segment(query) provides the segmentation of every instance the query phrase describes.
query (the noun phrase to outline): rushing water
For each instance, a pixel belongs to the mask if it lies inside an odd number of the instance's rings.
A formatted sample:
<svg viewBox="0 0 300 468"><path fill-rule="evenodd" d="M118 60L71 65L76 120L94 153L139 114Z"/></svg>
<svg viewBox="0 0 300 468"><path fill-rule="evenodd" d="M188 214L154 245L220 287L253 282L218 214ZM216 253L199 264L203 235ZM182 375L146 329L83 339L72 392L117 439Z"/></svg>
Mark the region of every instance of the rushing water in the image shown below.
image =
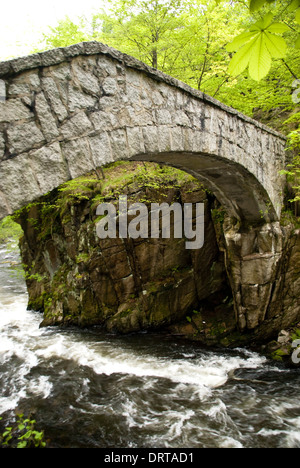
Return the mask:
<svg viewBox="0 0 300 468"><path fill-rule="evenodd" d="M161 448L232 447L300 447L300 370L288 370L267 360L264 356L245 349L229 350L207 350L196 345L160 335L142 334L124 337L108 336L96 330L77 330L50 328L39 329L41 314L26 310L27 296L23 279L14 275L10 262L19 260L3 248L0 252L0 414L3 418L2 424L11 422L16 411L33 415L38 422L38 429L43 429L51 447Z"/></svg>

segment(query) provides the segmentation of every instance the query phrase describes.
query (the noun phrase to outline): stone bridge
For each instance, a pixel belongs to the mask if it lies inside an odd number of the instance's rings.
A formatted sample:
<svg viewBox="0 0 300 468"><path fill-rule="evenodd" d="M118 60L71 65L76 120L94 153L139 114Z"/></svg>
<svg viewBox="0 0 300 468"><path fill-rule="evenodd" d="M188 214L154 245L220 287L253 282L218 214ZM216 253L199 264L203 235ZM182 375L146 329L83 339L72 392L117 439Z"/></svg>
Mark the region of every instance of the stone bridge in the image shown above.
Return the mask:
<svg viewBox="0 0 300 468"><path fill-rule="evenodd" d="M281 211L283 181L278 172L285 164L285 139L274 131L211 98L164 74L147 66L135 59L97 42L89 42L0 63L1 94L0 111L0 218L11 213L70 179L84 174L93 169L119 159L149 160L169 164L193 174L209 188L234 217L251 224L261 222L263 217L267 222L277 220Z"/></svg>
<svg viewBox="0 0 300 468"><path fill-rule="evenodd" d="M145 160L168 164L191 173L213 192L232 218L237 220L236 226L226 231L227 253L227 267L235 301L236 318L241 330L254 329L269 318L271 303L276 300L276 287L283 246L283 234L279 225L285 180L278 172L285 167L285 138L271 129L249 118L175 79L149 67L135 59L97 42L87 42L1 63L0 68L0 219L31 202L65 182L111 162L121 159Z"/></svg>

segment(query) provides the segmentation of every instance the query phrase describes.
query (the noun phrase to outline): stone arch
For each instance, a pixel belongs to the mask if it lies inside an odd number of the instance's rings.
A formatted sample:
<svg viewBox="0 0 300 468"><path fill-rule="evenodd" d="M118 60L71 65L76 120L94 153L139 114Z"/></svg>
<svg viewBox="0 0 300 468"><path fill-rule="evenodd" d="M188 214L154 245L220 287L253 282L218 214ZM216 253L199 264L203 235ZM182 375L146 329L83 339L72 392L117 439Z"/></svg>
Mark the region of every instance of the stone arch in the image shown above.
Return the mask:
<svg viewBox="0 0 300 468"><path fill-rule="evenodd" d="M280 217L284 179L279 174L285 163L285 138L276 132L178 81L138 61L100 43L84 43L73 46L0 63L0 79L4 83L6 92L5 101L0 103L0 217L11 213L70 179L118 159L144 159L164 162L186 170L202 180L217 196L233 216L248 224L275 221Z"/></svg>
<svg viewBox="0 0 300 468"><path fill-rule="evenodd" d="M259 225L267 221L272 222L277 219L277 215L269 198L265 190L261 185L257 183L257 179L242 166L234 162L228 162L218 156L198 153L194 153L176 152L172 153L163 153L133 155L132 160L149 161L168 165L179 169L189 173L202 182L204 186L212 192L227 211L228 215L240 221L245 225Z"/></svg>

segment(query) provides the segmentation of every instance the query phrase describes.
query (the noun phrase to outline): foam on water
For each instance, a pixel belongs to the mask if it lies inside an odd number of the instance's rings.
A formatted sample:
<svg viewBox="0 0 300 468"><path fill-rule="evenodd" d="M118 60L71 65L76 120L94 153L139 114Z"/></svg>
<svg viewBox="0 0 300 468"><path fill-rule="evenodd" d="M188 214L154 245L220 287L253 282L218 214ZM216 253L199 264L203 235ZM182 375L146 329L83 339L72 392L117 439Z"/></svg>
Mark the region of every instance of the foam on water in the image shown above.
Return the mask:
<svg viewBox="0 0 300 468"><path fill-rule="evenodd" d="M295 399L291 401L283 383L275 394L271 382L260 377L260 372L271 372L275 383L286 376L284 369L269 364L264 356L245 349L238 349L233 352L209 351L193 346L172 344L160 347L158 352L151 348L151 337L141 337L137 341L84 332L39 327L42 318L40 314L27 310L27 296L23 281L10 278L8 264L0 264L0 415L13 410L26 401L37 402L42 406L40 418L46 410L42 402L50 402L49 413L57 411L56 418L60 421L60 408L56 399L65 407L68 415L61 419L72 426L72 418L85 417L87 421L101 416L102 425L107 418L108 438L123 431L118 437L129 447L137 444L140 436L150 446L179 447L192 446L241 447L251 445L255 433L258 445L267 443L290 447L300 446L300 399L292 383L289 388ZM245 375L235 381L232 374L234 370L245 371ZM0 249L0 257L13 258ZM256 378L247 379L249 368ZM110 428L115 417L115 430ZM266 414L269 419L265 426Z"/></svg>

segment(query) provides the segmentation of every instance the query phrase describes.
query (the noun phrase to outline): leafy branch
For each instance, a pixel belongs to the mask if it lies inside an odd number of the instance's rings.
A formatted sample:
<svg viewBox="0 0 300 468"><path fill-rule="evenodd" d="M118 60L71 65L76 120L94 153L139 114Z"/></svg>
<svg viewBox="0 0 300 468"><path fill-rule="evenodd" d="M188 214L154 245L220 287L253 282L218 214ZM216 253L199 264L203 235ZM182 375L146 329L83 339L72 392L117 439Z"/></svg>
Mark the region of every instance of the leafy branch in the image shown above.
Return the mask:
<svg viewBox="0 0 300 468"><path fill-rule="evenodd" d="M248 68L250 77L257 81L259 81L267 75L270 71L273 59L284 59L287 52L287 43L283 34L293 29L290 25L283 22L274 21L274 16L270 11L258 21L250 26L249 30L242 33L235 38L227 47L227 52L236 52L231 61L228 70L231 75L236 76L242 73ZM295 19L298 25L300 24L300 0L284 0L285 6L285 10L295 15ZM272 4L276 0L250 0L249 5L250 12L253 14L265 6L266 3ZM300 35L299 33L295 43L295 49L300 49ZM283 11L280 16L283 17ZM216 1L220 4L220 0Z"/></svg>

